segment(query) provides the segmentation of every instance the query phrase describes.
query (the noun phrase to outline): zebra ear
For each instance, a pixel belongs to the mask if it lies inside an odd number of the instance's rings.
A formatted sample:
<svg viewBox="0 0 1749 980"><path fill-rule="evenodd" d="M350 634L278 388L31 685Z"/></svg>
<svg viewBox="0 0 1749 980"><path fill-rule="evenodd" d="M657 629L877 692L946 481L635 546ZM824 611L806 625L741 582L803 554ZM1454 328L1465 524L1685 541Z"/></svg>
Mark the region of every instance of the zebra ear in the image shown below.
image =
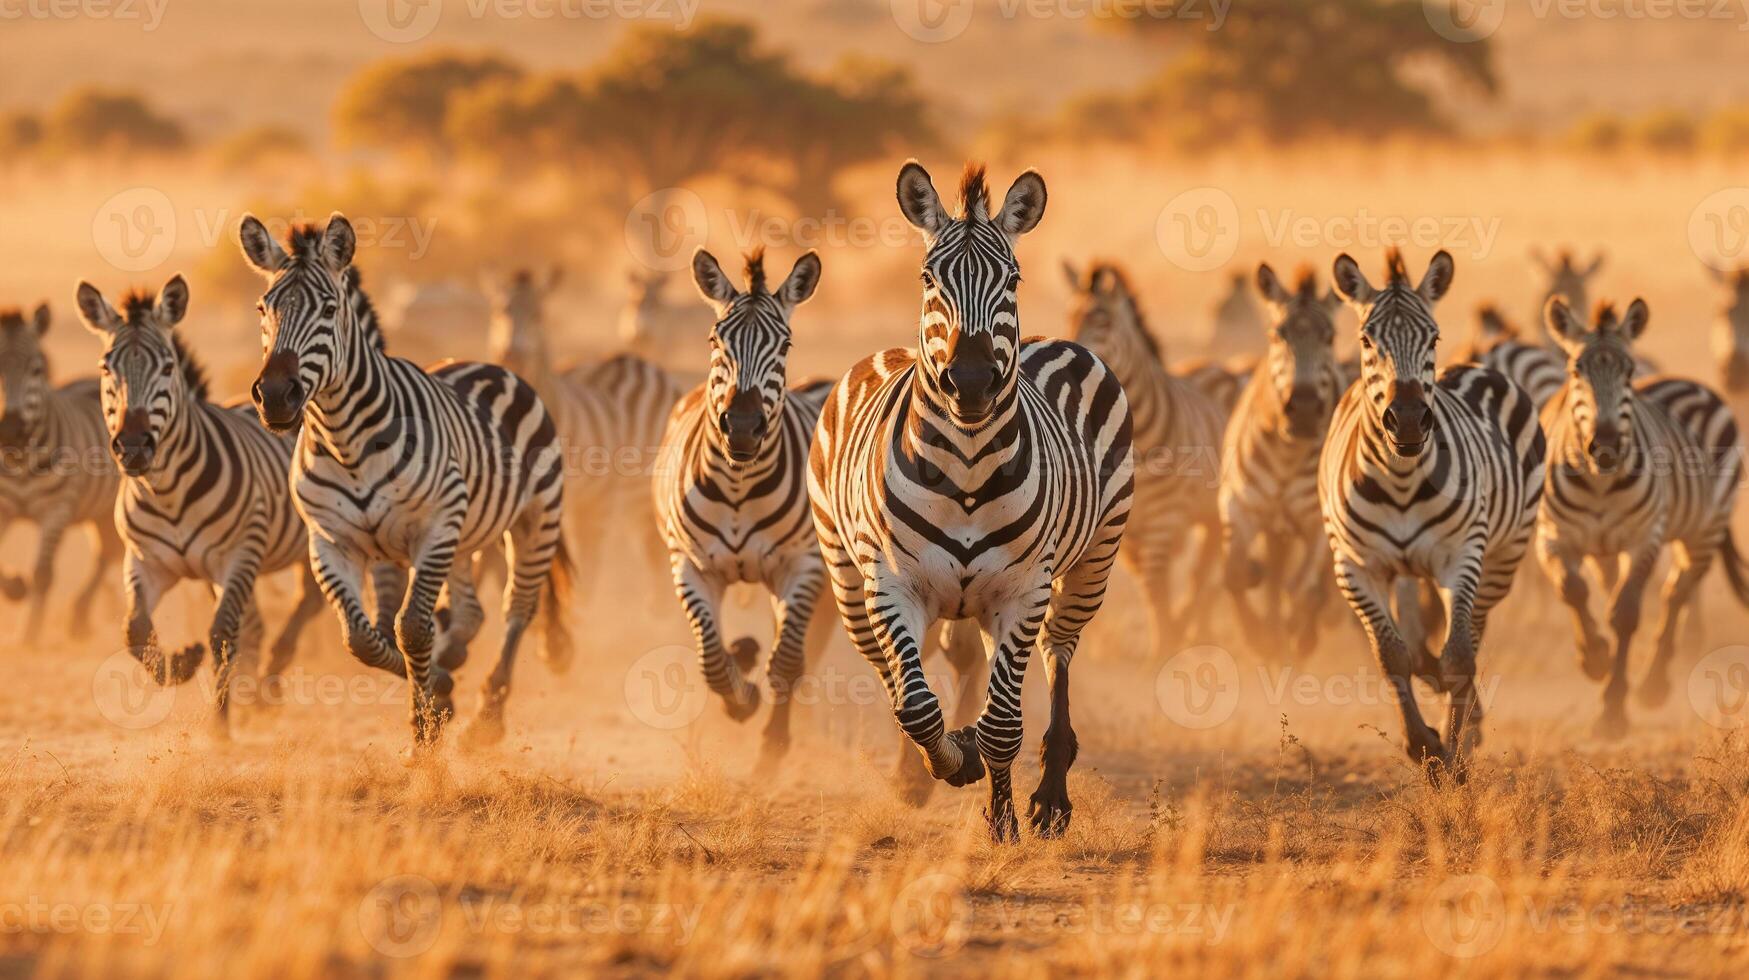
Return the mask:
<svg viewBox="0 0 1749 980"><path fill-rule="evenodd" d="M898 176L896 192L900 210L909 223L923 232L927 240L931 241L946 227L950 220L926 170L913 159L903 166Z"/></svg>
<svg viewBox="0 0 1749 980"><path fill-rule="evenodd" d="M123 324L120 316L95 287L83 281L77 286L76 303L83 323L94 333L106 339Z"/></svg>
<svg viewBox="0 0 1749 980"><path fill-rule="evenodd" d="M712 254L700 246L695 252L692 261L692 267L695 284L704 300L719 312L739 294Z"/></svg>
<svg viewBox="0 0 1749 980"><path fill-rule="evenodd" d="M1550 297L1545 306L1544 319L1548 331L1557 344L1572 354L1581 346L1587 327L1574 314L1564 297L1557 295Z"/></svg>
<svg viewBox="0 0 1749 980"><path fill-rule="evenodd" d="M1372 300L1376 292L1367 280L1359 265L1350 255L1344 253L1335 260L1333 267L1333 283L1338 294L1345 300L1351 303L1364 305Z"/></svg>
<svg viewBox="0 0 1749 980"><path fill-rule="evenodd" d="M777 292L779 299L786 305L792 307L799 305L811 297L817 288L821 273L821 261L815 251L810 250L797 260L786 280L782 283Z"/></svg>
<svg viewBox="0 0 1749 980"><path fill-rule="evenodd" d="M1417 290L1417 294L1430 306L1438 302L1449 290L1453 280L1455 269L1455 263L1450 253L1442 249L1432 259Z"/></svg>
<svg viewBox="0 0 1749 980"><path fill-rule="evenodd" d="M1047 198L1045 182L1036 171L1028 170L1020 175L1009 188L1002 206L995 219L997 226L1012 239L1031 231L1038 225L1044 214Z"/></svg>
<svg viewBox="0 0 1749 980"><path fill-rule="evenodd" d="M1643 333L1649 322L1649 309L1643 298L1636 298L1630 305L1618 327L1618 331L1624 334L1631 340L1638 340Z"/></svg>
<svg viewBox="0 0 1749 980"><path fill-rule="evenodd" d="M243 217L239 230L239 241L245 258L258 272L270 277L278 272L288 260L288 256L260 220L251 214L247 214Z"/></svg>
<svg viewBox="0 0 1749 980"><path fill-rule="evenodd" d="M562 282L564 278L564 269L561 265L555 264L548 267L543 284L543 292L550 292L556 289Z"/></svg>
<svg viewBox="0 0 1749 980"><path fill-rule="evenodd" d="M1079 291L1082 284L1082 278L1072 262L1067 259L1063 259L1061 265L1066 278L1072 291Z"/></svg>
<svg viewBox="0 0 1749 980"><path fill-rule="evenodd" d="M1282 285L1274 270L1267 262L1259 263L1256 275L1256 285L1259 293L1266 301L1278 305L1285 305L1291 301L1292 297Z"/></svg>
<svg viewBox="0 0 1749 980"><path fill-rule="evenodd" d="M1578 272L1582 279L1588 279L1597 274L1605 262L1605 255L1600 251L1583 271Z"/></svg>
<svg viewBox="0 0 1749 980"><path fill-rule="evenodd" d="M1528 250L1529 256L1534 264L1539 267L1546 274L1554 273L1554 267L1550 262L1540 246L1532 245Z"/></svg>
<svg viewBox="0 0 1749 980"><path fill-rule="evenodd" d="M330 270L337 275L345 271L350 265L354 256L356 247L356 235L352 226L344 215L337 211L330 216L319 246L319 253Z"/></svg>
<svg viewBox="0 0 1749 980"><path fill-rule="evenodd" d="M165 284L159 293L155 302L155 314L160 325L167 329L175 326L182 321L186 314L189 300L189 292L184 276L177 274Z"/></svg>
<svg viewBox="0 0 1749 980"><path fill-rule="evenodd" d="M51 324L51 318L50 309L47 303L43 302L38 304L33 311L32 318L32 323L38 336L43 336L48 330Z"/></svg>

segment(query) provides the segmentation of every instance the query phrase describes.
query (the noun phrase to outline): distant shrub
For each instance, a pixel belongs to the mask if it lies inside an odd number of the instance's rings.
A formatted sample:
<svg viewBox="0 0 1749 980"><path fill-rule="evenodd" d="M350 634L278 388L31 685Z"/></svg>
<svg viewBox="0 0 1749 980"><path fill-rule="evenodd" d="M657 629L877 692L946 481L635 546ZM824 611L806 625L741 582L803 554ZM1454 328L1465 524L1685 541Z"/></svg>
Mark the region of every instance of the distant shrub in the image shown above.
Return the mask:
<svg viewBox="0 0 1749 980"><path fill-rule="evenodd" d="M1701 145L1710 152L1737 153L1749 151L1749 106L1735 106L1718 110L1708 117L1701 129Z"/></svg>
<svg viewBox="0 0 1749 980"><path fill-rule="evenodd" d="M1645 148L1662 153L1691 153L1698 144L1699 128L1692 116L1679 110L1665 109L1652 112L1638 120L1634 128L1634 135L1638 143Z"/></svg>
<svg viewBox="0 0 1749 980"><path fill-rule="evenodd" d="M1569 132L1567 142L1575 148L1587 152L1613 152L1621 148L1626 140L1626 127L1618 117L1605 113L1596 113L1580 119Z"/></svg>
<svg viewBox="0 0 1749 980"><path fill-rule="evenodd" d="M53 151L75 156L167 152L184 150L190 141L180 123L155 111L141 96L126 92L95 88L81 88L70 92L50 112L44 122L44 140Z"/></svg>

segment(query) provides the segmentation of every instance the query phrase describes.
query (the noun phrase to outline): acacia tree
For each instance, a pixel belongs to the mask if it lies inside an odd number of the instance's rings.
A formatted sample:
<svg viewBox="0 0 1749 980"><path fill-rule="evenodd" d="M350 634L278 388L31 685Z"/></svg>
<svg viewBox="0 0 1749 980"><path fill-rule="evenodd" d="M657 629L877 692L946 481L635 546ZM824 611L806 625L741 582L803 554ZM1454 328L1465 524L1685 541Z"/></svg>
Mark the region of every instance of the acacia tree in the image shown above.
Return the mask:
<svg viewBox="0 0 1749 980"><path fill-rule="evenodd" d="M69 93L59 101L43 121L39 136L53 150L70 154L164 152L181 150L189 144L186 132L178 122L157 112L136 94L96 88L80 88Z"/></svg>
<svg viewBox="0 0 1749 980"><path fill-rule="evenodd" d="M399 151L423 151L441 156L447 151L446 124L452 98L485 85L519 78L523 72L516 64L495 56L439 51L409 58L385 60L369 66L349 82L338 99L334 111L337 138L345 145Z"/></svg>

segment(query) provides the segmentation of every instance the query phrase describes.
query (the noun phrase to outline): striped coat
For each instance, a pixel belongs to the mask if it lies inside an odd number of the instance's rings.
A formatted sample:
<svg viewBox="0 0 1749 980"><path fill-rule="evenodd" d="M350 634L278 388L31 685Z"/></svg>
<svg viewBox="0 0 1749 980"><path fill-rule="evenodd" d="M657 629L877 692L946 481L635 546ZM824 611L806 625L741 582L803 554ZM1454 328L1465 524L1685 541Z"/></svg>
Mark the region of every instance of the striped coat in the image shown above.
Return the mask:
<svg viewBox="0 0 1749 980"><path fill-rule="evenodd" d="M838 382L821 415L810 460L809 486L816 524L840 613L852 642L882 677L897 721L936 777L957 787L990 775L989 827L999 841L1018 834L1010 772L1022 738L1020 694L1024 671L1035 649L1043 653L1052 708L1043 746L1043 774L1029 806L1030 824L1041 834L1058 834L1071 817L1066 778L1078 749L1069 716L1069 668L1081 631L1097 612L1130 510L1134 484L1130 416L1121 383L1095 354L1072 342L1021 339L1018 316L1019 265L1012 246L1043 217L1045 182L1031 171L1019 177L992 214L982 168L969 168L962 182L960 215L950 217L923 168L912 161L898 175L899 208L925 238L922 314L917 347L884 351L858 363ZM976 619L990 644L991 674L984 710L972 728L949 732L920 664L924 633L939 619Z"/></svg>
<svg viewBox="0 0 1749 980"><path fill-rule="evenodd" d="M1655 657L1640 688L1642 701L1655 708L1668 698L1678 622L1713 560L1722 552L1728 577L1739 598L1749 602L1749 575L1732 539L1730 525L1741 469L1736 423L1722 398L1701 384L1676 378L1635 382L1631 344L1643 334L1650 313L1638 299L1619 317L1613 307L1601 306L1590 328L1558 297L1547 308L1548 324L1571 358L1571 377L1542 411L1551 458L1539 520L1538 552L1544 568L1573 614L1581 664L1587 676L1607 681L1598 733L1611 738L1627 733L1628 652L1638 626L1642 596L1664 546L1670 543L1675 557L1666 588ZM1581 563L1586 560L1627 568L1611 600L1612 645L1591 615Z"/></svg>
<svg viewBox="0 0 1749 980"><path fill-rule="evenodd" d="M1419 286L1410 284L1401 255L1391 250L1387 284L1375 289L1346 254L1335 265L1336 288L1361 316L1362 376L1340 402L1319 460L1319 497L1339 588L1366 630L1404 718L1408 753L1417 764L1433 761L1458 769L1479 731L1482 709L1475 687L1477 655L1489 611L1505 596L1530 542L1543 482L1545 443L1531 400L1498 372L1471 366L1453 367L1434 380L1439 330L1431 309L1450 287L1454 263L1443 250L1435 256ZM1448 635L1437 659L1409 649L1389 606L1399 577L1431 583L1445 600ZM1423 720L1409 679L1421 675L1450 695L1445 740Z"/></svg>
<svg viewBox="0 0 1749 980"><path fill-rule="evenodd" d="M128 609L126 630L129 649L158 684L186 682L196 670L208 649L199 642L165 656L152 625L157 604L176 583L189 578L210 584L218 603L207 635L215 670L215 719L220 735L228 733L228 709L236 679L252 674L264 631L254 595L257 576L296 565L304 569L302 599L275 645L267 673L278 674L289 661L302 628L320 608L321 596L308 573L306 531L291 501L287 481L292 439L263 431L247 406L225 408L208 401L204 374L173 330L186 314L189 294L185 281L177 275L156 295L129 294L118 313L91 284L81 283L76 300L85 323L104 343L101 401L115 459L125 477L112 511L126 547L124 578Z"/></svg>
<svg viewBox="0 0 1749 980"><path fill-rule="evenodd" d="M0 576L0 592L13 601L29 600L21 637L28 643L39 639L54 578L54 562L65 530L86 523L93 529L97 552L91 574L76 596L70 621L76 636L89 624L91 605L105 577L122 552L112 519L119 474L108 454L97 381L85 378L54 389L49 383L49 366L40 341L50 326L49 307L40 304L27 319L19 309L0 310L0 536L15 520L31 521L40 531L30 582L14 576Z"/></svg>

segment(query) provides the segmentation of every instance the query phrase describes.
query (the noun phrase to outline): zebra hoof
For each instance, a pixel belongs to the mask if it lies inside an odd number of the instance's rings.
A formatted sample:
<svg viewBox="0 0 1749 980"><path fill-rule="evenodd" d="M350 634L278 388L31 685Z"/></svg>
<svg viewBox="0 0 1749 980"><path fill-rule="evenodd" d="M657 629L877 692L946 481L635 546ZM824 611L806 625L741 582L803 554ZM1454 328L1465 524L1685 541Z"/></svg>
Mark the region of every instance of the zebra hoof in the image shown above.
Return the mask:
<svg viewBox="0 0 1749 980"><path fill-rule="evenodd" d="M1641 706L1648 709L1659 709L1667 702L1671 692L1670 682L1667 674L1661 671L1655 671L1647 674L1640 684L1637 694L1637 698Z"/></svg>
<svg viewBox="0 0 1749 980"><path fill-rule="evenodd" d="M725 696L723 701L725 713L733 720L737 722L744 722L751 718L759 710L762 700L759 688L747 685L745 699L739 700L732 694Z"/></svg>
<svg viewBox="0 0 1749 980"><path fill-rule="evenodd" d="M1019 839L1019 825L1017 817L1011 804L1000 807L994 810L986 809L985 814L992 841L1001 844L1017 843Z"/></svg>
<svg viewBox="0 0 1749 980"><path fill-rule="evenodd" d="M1628 734L1630 726L1624 708L1620 706L1606 707L1593 726L1593 737L1608 741L1618 741Z"/></svg>
<svg viewBox="0 0 1749 980"><path fill-rule="evenodd" d="M436 665L446 671L458 670L465 665L468 655L466 646L458 643L445 643L442 648L437 654L434 661Z"/></svg>
<svg viewBox="0 0 1749 980"><path fill-rule="evenodd" d="M905 752L902 757L899 772L894 775L895 790L901 801L916 810L925 806L933 792L935 780L930 776L926 766L919 766L910 752Z"/></svg>
<svg viewBox="0 0 1749 980"><path fill-rule="evenodd" d="M478 751L498 745L505 739L506 728L501 716L481 714L460 734L459 742L462 748L469 751Z"/></svg>
<svg viewBox="0 0 1749 980"><path fill-rule="evenodd" d="M1581 651L1580 665L1584 674L1593 681L1602 681L1609 677L1612 667L1608 642L1600 636L1589 641Z"/></svg>
<svg viewBox="0 0 1749 980"><path fill-rule="evenodd" d="M940 777L951 786L961 787L975 783L983 779L986 773L984 764L977 745L975 726L967 726L961 729L947 733L945 737L958 747L962 754L961 764L957 772Z"/></svg>
<svg viewBox="0 0 1749 980"><path fill-rule="evenodd" d="M556 675L564 675L570 670L575 658L574 643L567 637L562 641L549 640L541 646L541 656L551 671Z"/></svg>
<svg viewBox="0 0 1749 980"><path fill-rule="evenodd" d="M10 601L17 602L24 600L28 594L28 585L21 576L13 575L2 575L0 579L0 594Z"/></svg>
<svg viewBox="0 0 1749 980"><path fill-rule="evenodd" d="M1065 833L1071 820L1072 806L1065 787L1048 787L1041 785L1031 796L1029 804L1029 823L1034 834L1042 838L1057 838Z"/></svg>
<svg viewBox="0 0 1749 980"><path fill-rule="evenodd" d="M730 656L740 671L744 674L752 673L757 664L759 649L759 643L750 637L743 637L736 640L731 647Z"/></svg>

